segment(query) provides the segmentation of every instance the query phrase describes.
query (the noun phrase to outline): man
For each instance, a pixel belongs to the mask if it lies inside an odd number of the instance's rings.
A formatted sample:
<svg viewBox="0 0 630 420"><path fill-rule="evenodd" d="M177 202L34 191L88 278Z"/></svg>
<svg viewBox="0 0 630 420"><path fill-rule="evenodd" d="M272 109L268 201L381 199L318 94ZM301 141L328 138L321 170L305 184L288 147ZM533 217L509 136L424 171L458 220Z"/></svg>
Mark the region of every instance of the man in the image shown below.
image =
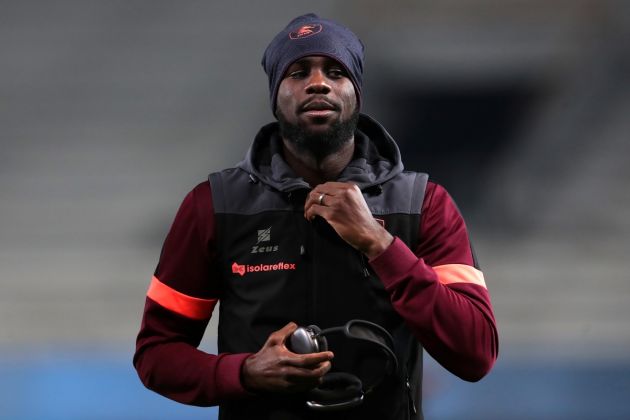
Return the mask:
<svg viewBox="0 0 630 420"><path fill-rule="evenodd" d="M269 78L272 109L278 121L261 128L245 159L236 167L215 174L192 190L184 200L164 244L160 260L148 292L134 363L145 386L179 402L203 406L219 404L221 419L299 419L304 418L393 419L421 418L422 347L450 372L466 380L477 381L489 371L498 353L498 337L488 291L474 258L463 219L446 191L422 174L403 171L399 150L384 128L360 111L364 46L350 30L336 23L311 14L295 18L269 45L261 62ZM332 413L319 413L306 407L306 396L335 366L344 349L296 355L287 348L287 341L298 325L339 326L352 319L365 319L383 327L392 335L398 368L379 386L367 393L361 405ZM197 349L216 302L220 301L218 355L207 354Z"/></svg>

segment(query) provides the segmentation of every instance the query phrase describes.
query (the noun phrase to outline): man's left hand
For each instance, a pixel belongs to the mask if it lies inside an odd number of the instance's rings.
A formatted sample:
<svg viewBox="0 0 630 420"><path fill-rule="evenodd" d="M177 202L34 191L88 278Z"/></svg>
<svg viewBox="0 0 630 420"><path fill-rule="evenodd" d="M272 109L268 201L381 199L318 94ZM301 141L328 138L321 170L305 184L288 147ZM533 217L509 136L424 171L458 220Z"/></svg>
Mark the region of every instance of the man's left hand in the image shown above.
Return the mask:
<svg viewBox="0 0 630 420"><path fill-rule="evenodd" d="M307 196L304 215L307 220L312 220L317 216L323 217L346 242L364 254L370 259L376 257L386 249L393 241L392 235L374 219L358 186L352 183L328 182L317 186Z"/></svg>

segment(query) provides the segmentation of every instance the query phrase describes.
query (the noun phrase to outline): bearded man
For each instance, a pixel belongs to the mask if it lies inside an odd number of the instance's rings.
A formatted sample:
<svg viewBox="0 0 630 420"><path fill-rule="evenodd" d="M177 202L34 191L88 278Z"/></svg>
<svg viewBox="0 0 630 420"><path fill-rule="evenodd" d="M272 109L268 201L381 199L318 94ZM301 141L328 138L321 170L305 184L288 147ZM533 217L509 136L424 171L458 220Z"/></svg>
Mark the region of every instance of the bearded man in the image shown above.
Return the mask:
<svg viewBox="0 0 630 420"><path fill-rule="evenodd" d="M421 419L422 349L452 373L468 381L477 381L490 370L499 352L497 331L486 283L474 257L463 218L444 188L429 180L427 174L404 171L398 146L377 121L360 112L364 47L355 34L339 23L310 14L293 19L268 45L261 62L269 78L271 108L278 121L261 128L244 160L236 167L212 174L185 197L166 239L159 262L148 291L133 364L146 387L181 403L204 406L219 405L220 419ZM217 355L197 349L217 301L220 305ZM298 351L294 341L301 337L315 345L310 350ZM350 374L358 382L344 384L334 373ZM330 346L322 338L327 330L341 337L329 336ZM330 330L297 328L313 324Z"/></svg>

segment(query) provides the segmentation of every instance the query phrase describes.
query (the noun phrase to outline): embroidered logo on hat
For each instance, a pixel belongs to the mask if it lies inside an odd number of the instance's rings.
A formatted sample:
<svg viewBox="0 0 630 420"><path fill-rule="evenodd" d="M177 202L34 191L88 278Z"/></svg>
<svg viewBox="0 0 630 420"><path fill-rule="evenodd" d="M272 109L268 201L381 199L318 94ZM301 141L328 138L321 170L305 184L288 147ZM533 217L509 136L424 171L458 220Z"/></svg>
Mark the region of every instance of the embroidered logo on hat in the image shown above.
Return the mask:
<svg viewBox="0 0 630 420"><path fill-rule="evenodd" d="M297 30L289 33L290 39L299 39L311 36L316 34L322 31L322 24L308 24L301 27Z"/></svg>

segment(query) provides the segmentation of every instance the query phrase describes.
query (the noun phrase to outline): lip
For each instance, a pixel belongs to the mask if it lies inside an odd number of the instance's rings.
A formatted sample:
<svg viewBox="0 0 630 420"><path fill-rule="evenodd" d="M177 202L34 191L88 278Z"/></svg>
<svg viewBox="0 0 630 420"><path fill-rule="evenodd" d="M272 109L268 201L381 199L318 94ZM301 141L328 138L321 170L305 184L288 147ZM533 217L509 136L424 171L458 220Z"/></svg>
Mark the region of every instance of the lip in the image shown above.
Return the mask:
<svg viewBox="0 0 630 420"><path fill-rule="evenodd" d="M337 111L337 107L331 103L327 101L323 100L314 100L307 103L301 107L301 112L313 115L326 115L333 112Z"/></svg>
<svg viewBox="0 0 630 420"><path fill-rule="evenodd" d="M327 117L331 115L337 111L330 109L320 109L322 110L316 109L318 110L315 109L311 110L307 110L302 113L304 115L315 118L320 118Z"/></svg>

